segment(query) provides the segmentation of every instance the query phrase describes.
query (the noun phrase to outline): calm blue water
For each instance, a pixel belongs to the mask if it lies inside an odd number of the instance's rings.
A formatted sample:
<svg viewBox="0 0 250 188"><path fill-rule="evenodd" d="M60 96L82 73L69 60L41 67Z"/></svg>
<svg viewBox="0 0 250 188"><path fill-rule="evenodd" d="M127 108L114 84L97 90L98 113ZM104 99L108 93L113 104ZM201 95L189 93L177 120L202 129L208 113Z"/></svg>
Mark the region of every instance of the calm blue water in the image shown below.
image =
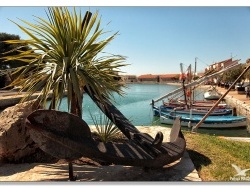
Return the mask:
<svg viewBox="0 0 250 188"><path fill-rule="evenodd" d="M180 87L178 86L162 84L128 84L126 89L124 87L125 96L119 96L118 94L114 94L114 99L111 101L134 125L151 125L155 123L155 118L153 118L153 112L150 104L152 101L152 99L156 99ZM89 124L93 124L93 122L90 114L97 115L103 113L99 109L87 94L84 94L83 103L83 119ZM60 107L60 110L67 111L67 102L65 98ZM199 96L198 94L196 99L204 99L201 91ZM161 105L162 101L160 100L157 104Z"/></svg>
<svg viewBox="0 0 250 188"><path fill-rule="evenodd" d="M112 102L135 126L142 125L148 126L152 125L156 125L169 126L165 125L159 123L159 118L153 116L153 112L150 104L152 101L152 99L156 99L180 87L178 86L169 85L161 84L128 84L127 87L129 88L124 88L125 96L120 96L114 93L114 98ZM99 109L87 94L84 94L83 103L83 119L90 125L94 124L90 114L91 114L99 118L102 113ZM225 136L250 136L246 129L229 130L203 129L199 129L199 132ZM197 88L195 96L197 100L203 100L203 90ZM60 106L60 110L67 111L67 101L65 98ZM163 101L159 101L156 105L161 105Z"/></svg>
<svg viewBox="0 0 250 188"><path fill-rule="evenodd" d="M114 99L111 101L134 125L151 125L153 122L153 114L152 109L150 104L152 99L156 99L169 92L179 87L170 85L151 84L128 84L126 89L124 89L125 95L121 96L114 94ZM99 109L87 94L84 94L83 103L83 119L89 124L93 124L92 118L91 118L90 114L95 115L102 113ZM60 110L67 111L67 102L65 98L60 107Z"/></svg>

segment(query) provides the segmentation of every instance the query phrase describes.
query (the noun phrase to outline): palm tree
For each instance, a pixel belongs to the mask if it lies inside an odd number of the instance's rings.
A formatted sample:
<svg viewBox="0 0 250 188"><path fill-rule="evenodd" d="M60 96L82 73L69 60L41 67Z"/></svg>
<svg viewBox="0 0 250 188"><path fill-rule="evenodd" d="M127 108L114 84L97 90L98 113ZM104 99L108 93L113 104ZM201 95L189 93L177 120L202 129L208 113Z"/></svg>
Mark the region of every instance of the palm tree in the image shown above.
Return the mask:
<svg viewBox="0 0 250 188"><path fill-rule="evenodd" d="M48 20L36 16L36 24L31 23L21 20L26 26L22 26L14 22L18 27L31 38L27 40L9 40L5 43L14 44L30 45L31 49L27 51L22 51L21 48L17 49L20 53L19 54L5 57L5 61L18 60L25 62L27 64L16 69L14 73L20 75L10 84L14 86L20 87L20 91L28 91L24 100L39 90L42 90L39 99L41 105L45 108L48 101L48 97L51 92L53 98L50 101L49 109L58 109L65 92L67 92L68 106L68 111L82 117L82 107L84 87L90 87L99 98L103 96L110 98L111 92L123 93L122 88L122 83L114 79L121 72L120 69L124 65L125 57L120 55L108 54L103 52L104 48L117 36L118 31L105 39L99 39L108 33L101 29L101 19L98 18L98 11L93 14L87 11L83 19L81 13L77 13L74 7L71 13L66 7L53 7L46 10ZM69 161L69 178L73 181L73 170L72 161Z"/></svg>

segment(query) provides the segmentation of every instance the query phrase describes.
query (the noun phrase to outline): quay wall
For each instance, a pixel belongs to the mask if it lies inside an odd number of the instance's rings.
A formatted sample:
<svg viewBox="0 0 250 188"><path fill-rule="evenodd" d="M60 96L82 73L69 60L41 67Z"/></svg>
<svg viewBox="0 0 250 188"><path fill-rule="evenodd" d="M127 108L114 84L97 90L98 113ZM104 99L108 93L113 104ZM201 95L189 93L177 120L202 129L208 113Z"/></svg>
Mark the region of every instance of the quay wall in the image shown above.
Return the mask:
<svg viewBox="0 0 250 188"><path fill-rule="evenodd" d="M224 97L225 101L225 102L233 108L236 108L236 112L238 116L239 115L246 116L248 120L247 127L248 132L250 132L250 105L245 102L235 98L235 97L229 95Z"/></svg>

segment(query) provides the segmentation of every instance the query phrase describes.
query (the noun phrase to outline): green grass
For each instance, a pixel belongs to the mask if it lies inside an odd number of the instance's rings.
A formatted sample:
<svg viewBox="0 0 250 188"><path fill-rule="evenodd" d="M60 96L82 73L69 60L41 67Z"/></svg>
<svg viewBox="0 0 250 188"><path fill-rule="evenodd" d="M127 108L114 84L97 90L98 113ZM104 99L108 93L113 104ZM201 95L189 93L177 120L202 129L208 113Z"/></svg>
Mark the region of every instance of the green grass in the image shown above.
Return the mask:
<svg viewBox="0 0 250 188"><path fill-rule="evenodd" d="M207 135L208 134L191 133L187 131L183 131L185 137L187 142L187 150L200 176L203 181L232 181L232 178L237 174L235 170L232 166L233 163L242 169L246 169L250 168L250 142L244 142L228 140L221 138L222 137ZM245 175L250 178L250 169Z"/></svg>

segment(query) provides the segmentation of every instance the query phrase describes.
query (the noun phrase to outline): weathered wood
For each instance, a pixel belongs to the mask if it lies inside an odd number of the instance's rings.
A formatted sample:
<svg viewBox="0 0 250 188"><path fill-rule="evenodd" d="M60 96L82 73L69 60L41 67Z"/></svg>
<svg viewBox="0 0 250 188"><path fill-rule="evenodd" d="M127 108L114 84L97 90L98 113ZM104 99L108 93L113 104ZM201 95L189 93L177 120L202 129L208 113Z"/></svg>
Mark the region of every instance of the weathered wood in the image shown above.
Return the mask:
<svg viewBox="0 0 250 188"><path fill-rule="evenodd" d="M104 97L101 98L103 99L98 98L91 89L90 87L86 87L85 85L84 90L91 98L107 117L116 125L127 138L130 138L130 134L139 133L141 132L123 115L109 100Z"/></svg>
<svg viewBox="0 0 250 188"><path fill-rule="evenodd" d="M30 128L30 133L32 138L39 146L42 150L60 159L74 160L83 156L95 159L103 160L114 164L149 167L160 167L173 162L179 159L183 156L185 150L186 144L184 137L181 132L180 125L180 118L176 119L170 135L170 142L163 143L163 134L159 131L154 139L148 134L140 132L109 100L104 97L101 98L97 97L91 88L85 86L84 90L92 99L103 112L121 131L129 140L125 143L104 143L96 141L92 138L90 130L86 122L74 114L52 110L38 110L34 112L27 117L27 127Z"/></svg>
<svg viewBox="0 0 250 188"><path fill-rule="evenodd" d="M176 134L173 142L161 143L161 136L158 138L154 139L148 134L138 132L130 134L131 139L125 143L104 143L95 141L91 136L90 130L87 124L80 118L70 113L51 110L37 110L28 116L26 124L30 131L31 138L37 143L42 150L60 159L66 159L71 160L79 158L83 156L94 159L98 159L113 163L114 164L150 167L161 167L177 160L182 157L185 150L186 142L180 130L180 123L178 123L179 119L176 120L175 129L180 131ZM161 144L157 145L153 144L157 141Z"/></svg>

